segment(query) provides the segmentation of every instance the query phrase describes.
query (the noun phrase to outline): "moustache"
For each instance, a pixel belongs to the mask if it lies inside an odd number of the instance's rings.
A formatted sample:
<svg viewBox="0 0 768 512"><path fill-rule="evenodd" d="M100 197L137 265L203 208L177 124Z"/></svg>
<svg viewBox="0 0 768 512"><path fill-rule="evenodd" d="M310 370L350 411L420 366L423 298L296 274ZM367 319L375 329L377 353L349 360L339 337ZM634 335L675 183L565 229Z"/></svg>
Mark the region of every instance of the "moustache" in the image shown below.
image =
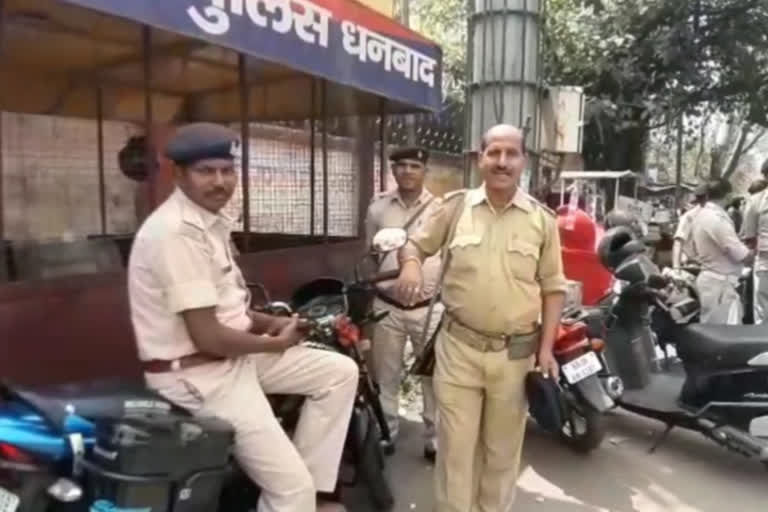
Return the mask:
<svg viewBox="0 0 768 512"><path fill-rule="evenodd" d="M205 194L206 196L210 197L227 196L228 196L232 193L228 190L223 188L218 188L210 191Z"/></svg>

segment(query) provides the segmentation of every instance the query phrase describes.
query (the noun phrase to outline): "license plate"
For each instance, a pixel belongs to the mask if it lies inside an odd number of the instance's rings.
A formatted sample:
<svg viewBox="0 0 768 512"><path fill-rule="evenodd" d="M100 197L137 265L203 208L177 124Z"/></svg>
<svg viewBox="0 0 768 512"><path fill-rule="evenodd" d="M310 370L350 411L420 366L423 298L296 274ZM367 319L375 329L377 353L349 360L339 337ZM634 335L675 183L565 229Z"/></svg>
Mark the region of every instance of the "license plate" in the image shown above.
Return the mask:
<svg viewBox="0 0 768 512"><path fill-rule="evenodd" d="M599 372L603 368L596 354L591 351L563 365L561 369L567 380L571 384L575 384L584 379Z"/></svg>
<svg viewBox="0 0 768 512"><path fill-rule="evenodd" d="M0 512L16 512L20 502L19 498L14 494L0 487Z"/></svg>

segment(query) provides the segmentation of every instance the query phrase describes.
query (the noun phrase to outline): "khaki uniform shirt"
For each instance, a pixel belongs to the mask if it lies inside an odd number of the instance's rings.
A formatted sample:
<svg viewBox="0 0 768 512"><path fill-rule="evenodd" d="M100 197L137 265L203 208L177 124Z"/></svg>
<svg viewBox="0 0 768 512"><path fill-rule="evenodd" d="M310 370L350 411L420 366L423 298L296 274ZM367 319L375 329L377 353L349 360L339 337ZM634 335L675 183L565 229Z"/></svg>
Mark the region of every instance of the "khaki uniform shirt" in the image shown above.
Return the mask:
<svg viewBox="0 0 768 512"><path fill-rule="evenodd" d="M233 259L230 241L232 221L225 216L214 214L193 203L181 190L176 189L170 197L148 217L137 233L132 248L128 268L128 287L132 321L137 341L140 360L157 359L172 360L198 351L190 337L180 312L192 309L215 307L218 320L228 327L245 331L251 328L251 320L248 314L249 294L242 275Z"/></svg>
<svg viewBox="0 0 768 512"><path fill-rule="evenodd" d="M396 190L383 193L372 202L367 213L365 226L366 234L366 248L370 248L375 233L384 228L402 228L421 207L428 201L434 197L425 187L419 198L410 207L405 204ZM423 288L415 302L420 302L430 299L436 291L441 263L439 254L425 260L422 268L424 280ZM432 202L409 227L409 233L416 232L423 223L438 206L439 202L436 197ZM379 266L379 273L397 269L399 265L397 258L397 250L385 255ZM392 290L395 281L390 281L379 284L379 291L392 299L397 301Z"/></svg>
<svg viewBox="0 0 768 512"><path fill-rule="evenodd" d="M693 225L691 234L699 260L703 269L727 276L739 276L743 268L742 261L750 251L739 239L736 233L733 221L724 209L718 205L710 202L704 206L696 217L696 221Z"/></svg>
<svg viewBox="0 0 768 512"><path fill-rule="evenodd" d="M678 226L674 235L674 240L680 240L682 253L690 260L697 260L694 244L692 242L692 238L691 234L694 222L702 208L700 205L696 205L681 216L679 220Z"/></svg>
<svg viewBox="0 0 768 512"><path fill-rule="evenodd" d="M757 242L757 257L755 261L755 271L768 271L768 189L751 196L746 209L742 229L742 234L745 239L755 238Z"/></svg>
<svg viewBox="0 0 768 512"><path fill-rule="evenodd" d="M442 299L448 313L456 317L463 324L480 331L510 334L530 333L539 321L542 307L542 295L566 291L566 281L563 271L559 235L555 214L519 189L509 205L501 211L496 211L487 199L485 186L466 191L466 198L453 239L448 246L452 257L443 284ZM434 211L421 230L410 238L427 256L437 253L443 245L448 233L451 214L459 197L449 194L439 208Z"/></svg>

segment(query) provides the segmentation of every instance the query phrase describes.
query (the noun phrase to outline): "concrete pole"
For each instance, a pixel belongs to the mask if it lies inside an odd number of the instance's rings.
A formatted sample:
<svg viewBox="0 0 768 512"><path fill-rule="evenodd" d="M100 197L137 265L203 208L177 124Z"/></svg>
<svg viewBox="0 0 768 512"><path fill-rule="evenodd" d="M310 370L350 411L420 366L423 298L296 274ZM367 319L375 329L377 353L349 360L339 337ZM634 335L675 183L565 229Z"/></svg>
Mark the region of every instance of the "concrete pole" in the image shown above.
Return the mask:
<svg viewBox="0 0 768 512"><path fill-rule="evenodd" d="M468 80L467 104L468 110L468 131L465 143L469 152L479 151L482 134L491 126L500 123L513 124L523 129L530 120L526 144L528 149L538 151L538 109L540 98L540 30L544 0L469 0L468 62L470 66ZM471 168L468 173L471 187L479 184L477 173ZM475 158L469 158L470 166L474 167ZM528 177L524 176L523 186L527 187ZM528 159L533 165L536 160Z"/></svg>

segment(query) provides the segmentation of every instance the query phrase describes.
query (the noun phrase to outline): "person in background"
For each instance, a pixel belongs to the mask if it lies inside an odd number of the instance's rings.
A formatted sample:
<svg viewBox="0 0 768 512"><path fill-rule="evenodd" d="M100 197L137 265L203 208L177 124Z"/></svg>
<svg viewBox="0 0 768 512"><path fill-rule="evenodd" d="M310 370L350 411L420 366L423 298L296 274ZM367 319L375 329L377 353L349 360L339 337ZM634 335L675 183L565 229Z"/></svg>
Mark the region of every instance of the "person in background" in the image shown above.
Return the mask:
<svg viewBox="0 0 768 512"><path fill-rule="evenodd" d="M753 271L753 301L754 307L753 316L755 324L762 324L768 316L768 187L768 158L763 164L761 168L763 179L755 181L750 188L751 196L748 201L743 223L742 236L748 247L752 248L756 253Z"/></svg>
<svg viewBox="0 0 768 512"><path fill-rule="evenodd" d="M399 432L399 395L402 376L404 352L408 339L417 355L424 349L421 345L424 323L429 322L427 340L432 335L444 310L438 301L429 316L429 303L436 290L441 260L437 254L424 262L424 285L415 304L404 305L398 301L393 288L393 281L379 285L374 307L376 313L389 313L374 328L371 348L373 372L381 390L381 400L393 443L385 447L385 453L392 454L395 450L395 441ZM392 152L390 156L392 174L397 184L397 188L382 194L370 204L365 221L366 248L370 249L375 233L384 228L402 228L407 226L409 232L415 232L439 202L424 186L429 152L419 147L405 147ZM436 407L431 378L422 377L423 412L422 416L425 428L424 457L434 463L437 448L436 431ZM398 269L397 253L393 252L385 256L378 267L380 272Z"/></svg>
<svg viewBox="0 0 768 512"><path fill-rule="evenodd" d="M561 248L555 213L518 188L520 178L528 160L523 135L517 127L497 124L483 135L478 165L484 182L479 188L448 194L422 227L399 252L401 271L396 290L404 305L417 302L425 282L422 262L447 246L449 258L444 277L441 296L446 312L435 345L434 383L438 406L438 449L435 473L435 512L506 512L513 503L528 409L525 385L526 376L537 364L544 375L557 380L559 368L552 351L565 298L566 284L561 257Z"/></svg>
<svg viewBox="0 0 768 512"><path fill-rule="evenodd" d="M700 319L701 323L737 325L742 323L743 307L737 288L738 282L745 265L752 262L753 252L739 239L732 220L725 210L725 206L729 201L731 186L726 180L719 180L708 187L708 201L696 216L691 229L691 238L702 269L696 280L696 287L700 298L701 310Z"/></svg>
<svg viewBox="0 0 768 512"><path fill-rule="evenodd" d="M245 472L262 489L257 512L285 512L344 511L342 504L326 502L318 505L318 491L329 496L336 488L340 463L358 384L358 368L352 359L340 354L298 346L306 331L298 319L273 316L250 311L250 295L231 248L232 221L221 212L233 195L238 179L233 163L240 144L237 134L222 125L198 123L179 128L165 150L175 167L176 187L171 196L148 217L137 233L129 258L128 285L131 318L147 385L172 402L196 415L219 417L235 427L234 455ZM266 393L305 395L306 401L292 441L272 412Z"/></svg>
<svg viewBox="0 0 768 512"><path fill-rule="evenodd" d="M680 216L677 228L673 236L672 263L672 269L678 269L686 264L697 262L697 258L694 245L692 242L691 232L694 221L707 201L708 196L707 185L702 183L694 192L694 199L689 210Z"/></svg>

